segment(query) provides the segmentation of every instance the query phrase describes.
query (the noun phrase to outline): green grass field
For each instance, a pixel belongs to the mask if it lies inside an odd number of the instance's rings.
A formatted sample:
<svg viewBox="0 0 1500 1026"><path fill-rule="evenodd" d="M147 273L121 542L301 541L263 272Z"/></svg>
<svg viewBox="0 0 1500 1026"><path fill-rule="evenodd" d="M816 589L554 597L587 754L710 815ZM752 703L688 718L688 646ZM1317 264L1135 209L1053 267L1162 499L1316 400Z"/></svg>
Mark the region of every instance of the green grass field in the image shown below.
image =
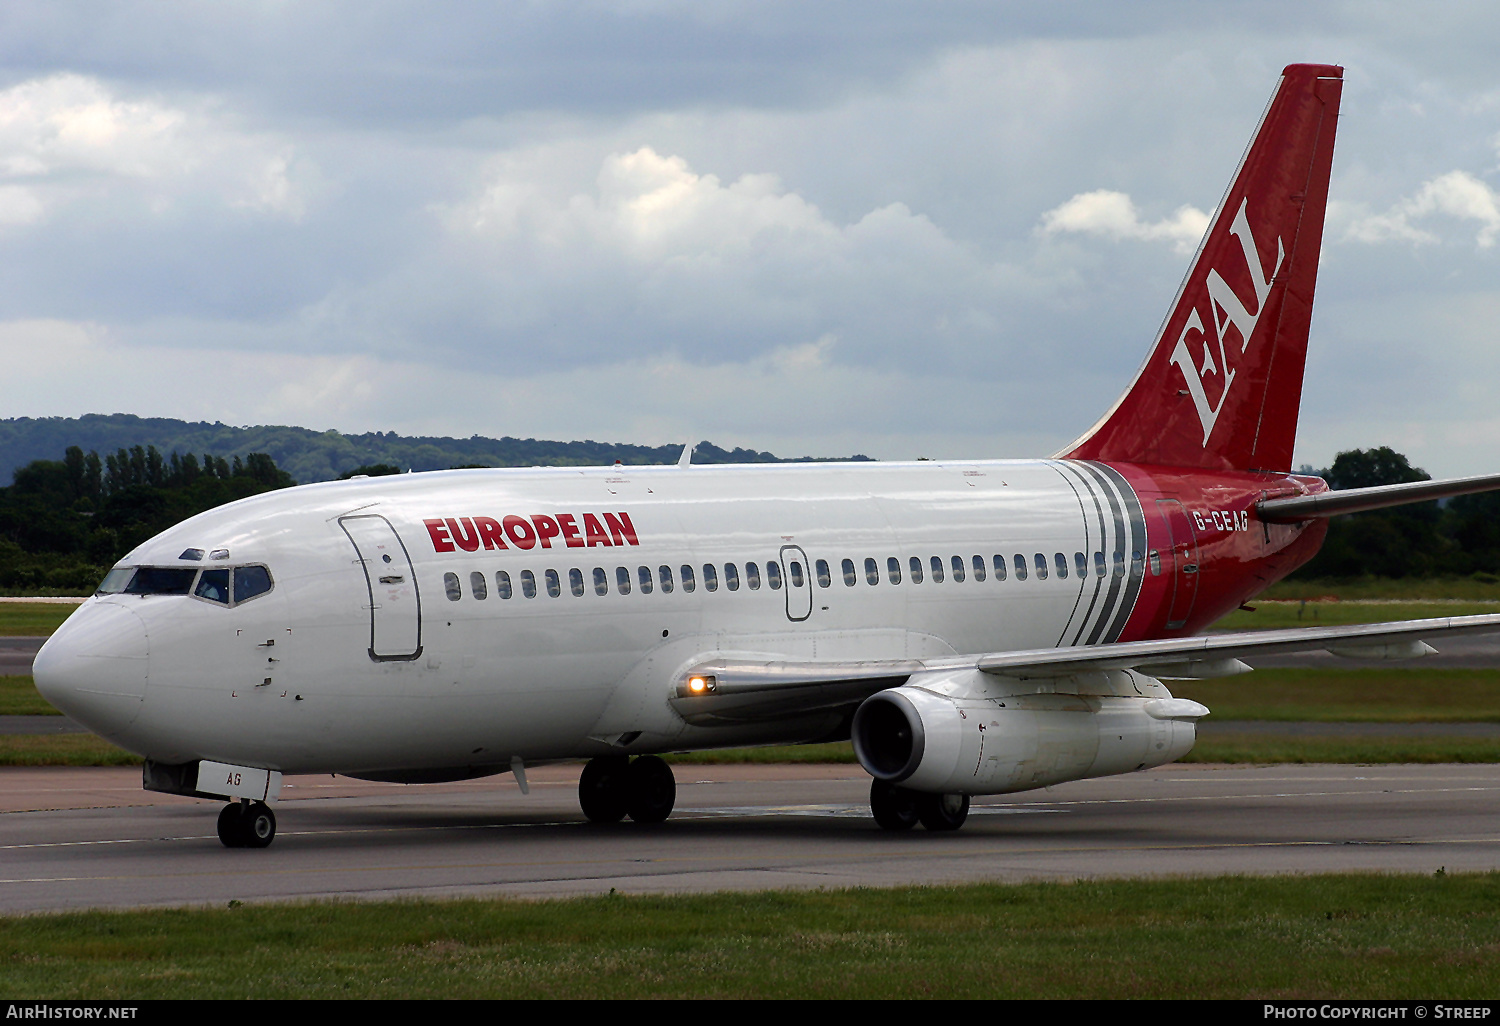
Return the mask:
<svg viewBox="0 0 1500 1026"><path fill-rule="evenodd" d="M292 998L1300 998L1488 1000L1500 989L1500 875L1449 875L1374 875L1059 883L658 897L609 896L540 902L494 900L246 906L214 909L33 915L0 920L0 992L29 999Z"/></svg>
<svg viewBox="0 0 1500 1026"><path fill-rule="evenodd" d="M56 709L46 702L36 690L32 676L16 676L0 676L0 715L61 715Z"/></svg>
<svg viewBox="0 0 1500 1026"><path fill-rule="evenodd" d="M0 637L31 636L50 636L78 606L71 604L7 602L0 599Z"/></svg>

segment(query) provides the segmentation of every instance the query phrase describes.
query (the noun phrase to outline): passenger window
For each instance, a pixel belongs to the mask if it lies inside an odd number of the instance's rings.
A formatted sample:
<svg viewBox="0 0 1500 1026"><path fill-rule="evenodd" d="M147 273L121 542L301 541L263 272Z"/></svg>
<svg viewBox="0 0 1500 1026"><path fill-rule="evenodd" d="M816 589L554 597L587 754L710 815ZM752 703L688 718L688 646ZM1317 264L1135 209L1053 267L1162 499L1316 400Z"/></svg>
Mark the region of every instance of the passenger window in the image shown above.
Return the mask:
<svg viewBox="0 0 1500 1026"><path fill-rule="evenodd" d="M570 590L575 597L580 597L584 595L585 591L585 584L583 574L581 570L577 568L569 569Z"/></svg>
<svg viewBox="0 0 1500 1026"><path fill-rule="evenodd" d="M864 571L867 584L872 585L878 585L880 580L879 576L878 565L874 558L866 557L864 560Z"/></svg>
<svg viewBox="0 0 1500 1026"><path fill-rule="evenodd" d="M593 577L594 589L597 596L604 596L608 594L608 576L606 571L601 567L596 567L593 571Z"/></svg>
<svg viewBox="0 0 1500 1026"><path fill-rule="evenodd" d="M1094 555L1095 573L1096 577L1104 578L1107 574L1106 561L1103 551L1096 551Z"/></svg>
<svg viewBox="0 0 1500 1026"><path fill-rule="evenodd" d="M818 583L821 588L829 588L831 585L831 573L829 563L824 559L820 559L816 561L816 568Z"/></svg>
<svg viewBox="0 0 1500 1026"><path fill-rule="evenodd" d="M616 574L617 591L622 595L629 595L631 592L631 579L628 567L617 567Z"/></svg>
<svg viewBox="0 0 1500 1026"><path fill-rule="evenodd" d="M268 570L262 566L246 566L233 569L233 600L236 605L265 593L271 589L272 583Z"/></svg>
<svg viewBox="0 0 1500 1026"><path fill-rule="evenodd" d="M696 583L694 571L691 565L682 565L680 568L680 578L684 592L691 593L695 591Z"/></svg>
<svg viewBox="0 0 1500 1026"><path fill-rule="evenodd" d="M1134 578L1141 578L1144 574L1144 558L1142 553L1138 550L1132 550L1130 570L1130 576Z"/></svg>
<svg viewBox="0 0 1500 1026"><path fill-rule="evenodd" d="M1018 553L1014 555L1013 563L1015 571L1015 576L1018 581L1025 581L1028 576L1027 566L1024 555Z"/></svg>
<svg viewBox="0 0 1500 1026"><path fill-rule="evenodd" d="M1043 553L1034 553L1034 562L1036 577L1040 580L1045 580L1048 576L1048 570L1046 558Z"/></svg>
<svg viewBox="0 0 1500 1026"><path fill-rule="evenodd" d="M788 571L792 587L797 588L801 588L805 586L805 574L801 563L797 560L792 560L788 565Z"/></svg>
<svg viewBox="0 0 1500 1026"><path fill-rule="evenodd" d="M195 596L225 605L229 604L229 569L224 569L204 570L194 591Z"/></svg>
<svg viewBox="0 0 1500 1026"><path fill-rule="evenodd" d="M725 563L724 568L725 584L728 591L737 591L740 586L740 580L736 564L732 563Z"/></svg>
<svg viewBox="0 0 1500 1026"><path fill-rule="evenodd" d="M674 587L672 571L670 566L666 565L660 565L658 571L661 590L665 594L670 594Z"/></svg>
<svg viewBox="0 0 1500 1026"><path fill-rule="evenodd" d="M979 555L972 556L973 575L976 581L983 582L986 578L986 565L983 557Z"/></svg>
<svg viewBox="0 0 1500 1026"><path fill-rule="evenodd" d="M962 583L965 579L965 569L964 562L961 556L954 555L951 559L952 577L955 583Z"/></svg>
<svg viewBox="0 0 1500 1026"><path fill-rule="evenodd" d="M853 587L856 583L856 575L855 566L852 560L847 558L842 560L841 566L844 582L846 586Z"/></svg>
<svg viewBox="0 0 1500 1026"><path fill-rule="evenodd" d="M523 570L520 575L522 591L523 596L528 599L532 599L536 597L536 584L535 577L532 571L528 570Z"/></svg>
<svg viewBox="0 0 1500 1026"><path fill-rule="evenodd" d="M560 597L561 591L560 578L558 572L552 569L547 569L545 573L546 588L549 596L555 598Z"/></svg>
<svg viewBox="0 0 1500 1026"><path fill-rule="evenodd" d="M476 600L485 600L487 597L487 586L485 576L482 572L475 571L470 573L470 579L471 593Z"/></svg>
<svg viewBox="0 0 1500 1026"><path fill-rule="evenodd" d="M446 596L451 601L457 601L461 599L461 588L459 579L456 573L449 572L444 574L443 578Z"/></svg>
<svg viewBox="0 0 1500 1026"><path fill-rule="evenodd" d="M1076 573L1077 578L1086 578L1088 575L1088 559L1085 553L1081 552L1075 552L1074 560Z"/></svg>
<svg viewBox="0 0 1500 1026"><path fill-rule="evenodd" d="M772 561L767 561L765 570L768 586L773 590L777 590L781 588L782 583L780 570L778 562Z"/></svg>
<svg viewBox="0 0 1500 1026"><path fill-rule="evenodd" d="M647 566L642 565L638 567L637 578L641 594L651 594L653 591L653 581L651 569Z"/></svg>
<svg viewBox="0 0 1500 1026"><path fill-rule="evenodd" d="M1117 578L1125 577L1125 556L1123 551L1115 551L1113 554L1113 575Z"/></svg>
<svg viewBox="0 0 1500 1026"><path fill-rule="evenodd" d="M1005 557L999 553L993 556L992 563L994 576L997 581L1005 581L1007 578L1007 566Z"/></svg>
<svg viewBox="0 0 1500 1026"><path fill-rule="evenodd" d="M914 585L923 583L923 566L920 557L910 557L908 566L909 568L911 581Z"/></svg>
<svg viewBox="0 0 1500 1026"><path fill-rule="evenodd" d="M902 575L900 562L898 558L894 557L888 557L887 562L887 576L890 583L894 585L899 585L902 581Z"/></svg>
<svg viewBox="0 0 1500 1026"><path fill-rule="evenodd" d="M716 569L713 564L704 564L702 570L705 587L708 592L716 592L718 585L718 578Z"/></svg>
<svg viewBox="0 0 1500 1026"><path fill-rule="evenodd" d="M1064 553L1058 551L1054 556L1054 562L1058 579L1066 579L1068 576L1068 564Z"/></svg>
<svg viewBox="0 0 1500 1026"><path fill-rule="evenodd" d="M750 590L758 590L760 586L760 573L757 563L752 561L746 563L745 574L747 586Z"/></svg>
<svg viewBox="0 0 1500 1026"><path fill-rule="evenodd" d="M1161 563L1158 550L1149 550L1149 563L1152 576L1159 576L1161 572Z"/></svg>
<svg viewBox="0 0 1500 1026"><path fill-rule="evenodd" d="M931 556L930 561L931 577L934 583L943 583L944 579L944 569L941 557L937 556Z"/></svg>
<svg viewBox="0 0 1500 1026"><path fill-rule="evenodd" d="M503 600L509 600L512 596L512 585L510 575L505 571L497 571L495 575L495 584L497 597Z"/></svg>

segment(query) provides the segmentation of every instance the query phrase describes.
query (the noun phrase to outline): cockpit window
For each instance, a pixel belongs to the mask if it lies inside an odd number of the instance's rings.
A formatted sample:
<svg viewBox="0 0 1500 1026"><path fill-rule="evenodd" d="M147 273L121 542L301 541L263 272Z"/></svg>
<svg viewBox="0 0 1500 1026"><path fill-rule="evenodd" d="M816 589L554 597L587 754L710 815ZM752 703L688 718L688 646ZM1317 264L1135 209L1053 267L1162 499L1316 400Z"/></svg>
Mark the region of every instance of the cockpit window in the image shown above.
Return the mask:
<svg viewBox="0 0 1500 1026"><path fill-rule="evenodd" d="M109 594L116 594L124 591L134 574L136 567L117 567L109 571L96 590L96 594L100 595Z"/></svg>
<svg viewBox="0 0 1500 1026"><path fill-rule="evenodd" d="M272 586L272 581L268 570L263 566L244 566L233 569L233 601L238 604L268 592Z"/></svg>
<svg viewBox="0 0 1500 1026"><path fill-rule="evenodd" d="M230 571L226 569L211 569L203 571L193 594L197 597L225 605L229 604L230 594Z"/></svg>
<svg viewBox="0 0 1500 1026"><path fill-rule="evenodd" d="M197 568L140 567L124 590L125 594L144 595L186 595L191 591L194 579L197 575Z"/></svg>

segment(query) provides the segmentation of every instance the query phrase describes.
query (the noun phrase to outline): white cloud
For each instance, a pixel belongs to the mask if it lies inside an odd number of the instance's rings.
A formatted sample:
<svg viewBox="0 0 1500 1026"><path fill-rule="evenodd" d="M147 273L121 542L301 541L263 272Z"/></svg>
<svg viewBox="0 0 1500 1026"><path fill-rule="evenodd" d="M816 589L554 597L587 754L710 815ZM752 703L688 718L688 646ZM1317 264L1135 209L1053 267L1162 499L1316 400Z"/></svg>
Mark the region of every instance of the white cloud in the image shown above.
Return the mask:
<svg viewBox="0 0 1500 1026"><path fill-rule="evenodd" d="M0 196L0 223L27 223L40 219L46 207L64 204L89 191L118 197L145 189L147 209L162 214L176 202L206 190L231 207L296 218L304 212L304 200L289 172L293 159L288 145L271 137L243 132L226 122L213 103L200 99L192 108L176 107L157 98L126 99L97 79L69 72L21 82L0 92L0 177L25 184L26 192L13 191Z"/></svg>
<svg viewBox="0 0 1500 1026"><path fill-rule="evenodd" d="M1461 170L1455 170L1429 180L1412 196L1399 201L1383 214L1357 216L1346 230L1345 238L1367 243L1377 243L1391 240L1411 242L1415 244L1433 244L1440 241L1437 234L1412 222L1435 215L1441 215L1463 221L1478 222L1479 228L1474 240L1480 248L1491 248L1500 237L1500 194L1479 179Z"/></svg>
<svg viewBox="0 0 1500 1026"><path fill-rule="evenodd" d="M1182 205L1169 217L1153 222L1142 221L1130 195L1121 192L1101 189L1076 195L1059 206L1043 214L1040 230L1044 235L1066 232L1096 235L1116 240L1129 239L1171 241L1175 252L1192 253L1208 227L1209 214L1189 205Z"/></svg>

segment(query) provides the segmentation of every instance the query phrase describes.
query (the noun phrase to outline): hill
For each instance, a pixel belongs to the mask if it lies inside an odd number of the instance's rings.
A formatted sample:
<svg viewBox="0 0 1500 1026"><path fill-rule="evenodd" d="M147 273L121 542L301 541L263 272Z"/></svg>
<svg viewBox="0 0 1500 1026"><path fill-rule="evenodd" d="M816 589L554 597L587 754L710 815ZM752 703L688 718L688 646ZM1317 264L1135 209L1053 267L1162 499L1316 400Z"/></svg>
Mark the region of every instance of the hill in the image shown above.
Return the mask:
<svg viewBox="0 0 1500 1026"><path fill-rule="evenodd" d="M427 471L461 466L608 465L617 461L634 465L676 463L681 445L647 446L591 441L558 441L516 438L405 436L388 431L354 435L289 426L234 427L220 423L190 422L167 418L144 418L127 414L91 414L76 418L0 418L0 481L9 481L15 470L37 460L56 460L69 446L105 453L136 446L155 446L162 454L211 452L226 458L264 452L295 480L304 483L331 480L356 467L388 463L404 470ZM694 463L792 462L768 453L739 448L728 451L704 441L695 448ZM867 460L858 455L841 459Z"/></svg>

